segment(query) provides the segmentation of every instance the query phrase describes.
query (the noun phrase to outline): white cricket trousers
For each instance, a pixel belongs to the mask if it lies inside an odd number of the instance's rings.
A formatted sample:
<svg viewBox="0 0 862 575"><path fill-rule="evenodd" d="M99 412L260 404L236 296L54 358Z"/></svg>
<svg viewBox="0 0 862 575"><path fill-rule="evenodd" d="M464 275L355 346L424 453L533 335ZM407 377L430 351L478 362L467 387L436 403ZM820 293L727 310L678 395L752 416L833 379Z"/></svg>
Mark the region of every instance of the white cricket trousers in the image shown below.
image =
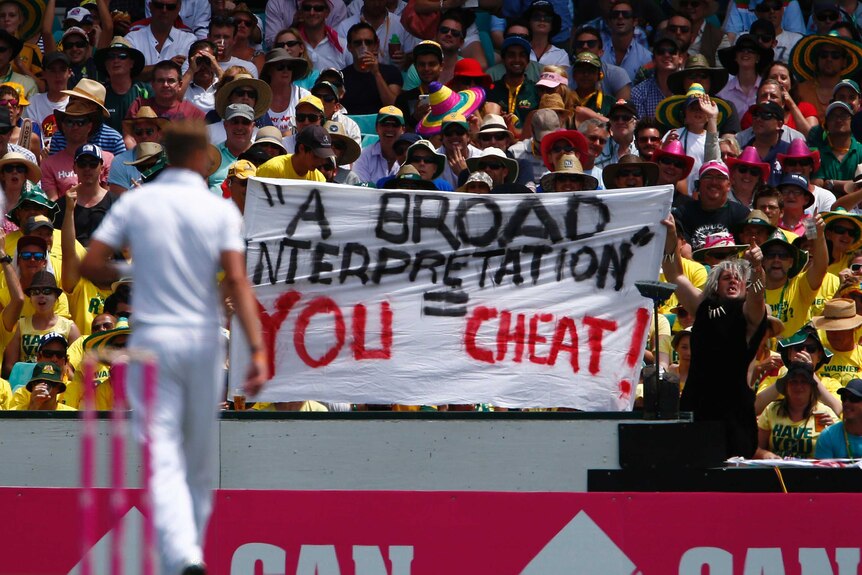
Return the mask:
<svg viewBox="0 0 862 575"><path fill-rule="evenodd" d="M154 518L162 575L178 575L185 565L202 561L205 530L212 510L212 489L216 482L218 470L218 414L223 384L224 350L218 327L178 327L150 326L134 324L129 346L153 351L158 359L158 377L151 435L152 473L150 480L150 495L154 510ZM139 439L144 409L142 380L134 376L133 385L129 385L129 398Z"/></svg>

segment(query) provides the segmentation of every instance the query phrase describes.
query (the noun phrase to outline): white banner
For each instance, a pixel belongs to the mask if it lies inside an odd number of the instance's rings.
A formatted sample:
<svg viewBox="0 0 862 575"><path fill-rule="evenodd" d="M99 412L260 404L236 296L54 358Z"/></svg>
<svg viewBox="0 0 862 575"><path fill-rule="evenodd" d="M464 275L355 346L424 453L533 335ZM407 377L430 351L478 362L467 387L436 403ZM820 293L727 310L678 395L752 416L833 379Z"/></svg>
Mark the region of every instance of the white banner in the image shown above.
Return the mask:
<svg viewBox="0 0 862 575"><path fill-rule="evenodd" d="M480 195L416 191L394 191L280 180L252 180L249 185L245 209L248 274L260 304L265 339L273 358L274 376L259 399L263 401L321 401L423 405L485 403L508 407L574 407L585 411L631 409L651 315L651 302L639 295L633 283L657 278L664 242L661 220L670 209L672 187L534 195ZM231 368L233 386L241 382L249 359L243 337L232 337Z"/></svg>

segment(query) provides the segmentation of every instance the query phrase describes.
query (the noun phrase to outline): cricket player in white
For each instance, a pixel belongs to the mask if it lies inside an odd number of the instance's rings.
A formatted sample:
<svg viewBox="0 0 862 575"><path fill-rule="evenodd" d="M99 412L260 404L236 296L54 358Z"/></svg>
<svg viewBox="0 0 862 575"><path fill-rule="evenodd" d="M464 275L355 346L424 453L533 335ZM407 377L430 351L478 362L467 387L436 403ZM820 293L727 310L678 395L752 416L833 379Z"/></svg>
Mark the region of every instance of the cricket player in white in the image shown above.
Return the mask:
<svg viewBox="0 0 862 575"><path fill-rule="evenodd" d="M159 373L152 436L153 472L150 483L163 575L200 575L206 573L202 549L205 530L212 508L212 487L217 476L217 412L223 385L223 346L220 336L222 300L216 274L223 268L222 290L231 298L253 355L244 387L249 397L256 395L268 376L254 296L246 276L240 214L233 204L209 192L203 174L208 173L207 134L204 124L174 123L165 131L164 144L169 166L154 182L124 193L95 232L81 269L84 276L103 285L120 277L111 255L127 246L131 249L134 284L131 346L151 350L157 355ZM143 411L142 386L130 385L129 394L138 425Z"/></svg>

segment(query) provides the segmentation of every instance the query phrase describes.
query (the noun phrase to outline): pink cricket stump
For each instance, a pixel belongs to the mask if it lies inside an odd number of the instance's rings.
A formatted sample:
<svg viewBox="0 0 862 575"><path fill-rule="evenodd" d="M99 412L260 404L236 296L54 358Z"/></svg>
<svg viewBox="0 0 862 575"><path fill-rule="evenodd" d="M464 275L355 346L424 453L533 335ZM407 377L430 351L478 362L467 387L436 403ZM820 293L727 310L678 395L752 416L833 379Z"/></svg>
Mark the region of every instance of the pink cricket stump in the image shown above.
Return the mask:
<svg viewBox="0 0 862 575"><path fill-rule="evenodd" d="M95 542L96 506L94 489L96 464L95 455L96 431L95 396L94 382L95 378L95 368L94 361L88 357L84 365L83 423L82 442L81 481L80 503L82 520L82 547L83 553L81 567L81 575L92 575L92 566L90 558L90 550Z"/></svg>
<svg viewBox="0 0 862 575"><path fill-rule="evenodd" d="M111 541L110 562L112 575L123 575L124 569L122 547L124 540L124 528L122 520L126 507L127 499L125 487L125 413L127 409L126 392L128 365L124 363L115 363L111 369L111 378L114 394L114 402L110 417L111 423L111 469L110 490L111 496L112 518L115 524Z"/></svg>

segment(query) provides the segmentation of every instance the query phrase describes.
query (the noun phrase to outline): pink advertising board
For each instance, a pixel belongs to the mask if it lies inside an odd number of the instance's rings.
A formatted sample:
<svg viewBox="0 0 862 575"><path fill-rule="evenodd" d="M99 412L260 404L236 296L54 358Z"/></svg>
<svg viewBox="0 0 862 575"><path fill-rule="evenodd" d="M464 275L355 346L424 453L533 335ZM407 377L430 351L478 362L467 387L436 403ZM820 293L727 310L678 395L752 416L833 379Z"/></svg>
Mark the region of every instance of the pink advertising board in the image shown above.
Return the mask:
<svg viewBox="0 0 862 575"><path fill-rule="evenodd" d="M861 494L770 494L411 492L336 492L219 490L205 551L213 575L554 575L558 574L625 575L859 575L862 532L858 511L862 505ZM77 489L0 488L0 537L6 550L0 563L0 573L20 575L70 574L82 557ZM106 491L98 491L104 512L96 520L100 539L118 524L108 510ZM128 492L130 512L121 519L127 522L140 504L140 492Z"/></svg>

